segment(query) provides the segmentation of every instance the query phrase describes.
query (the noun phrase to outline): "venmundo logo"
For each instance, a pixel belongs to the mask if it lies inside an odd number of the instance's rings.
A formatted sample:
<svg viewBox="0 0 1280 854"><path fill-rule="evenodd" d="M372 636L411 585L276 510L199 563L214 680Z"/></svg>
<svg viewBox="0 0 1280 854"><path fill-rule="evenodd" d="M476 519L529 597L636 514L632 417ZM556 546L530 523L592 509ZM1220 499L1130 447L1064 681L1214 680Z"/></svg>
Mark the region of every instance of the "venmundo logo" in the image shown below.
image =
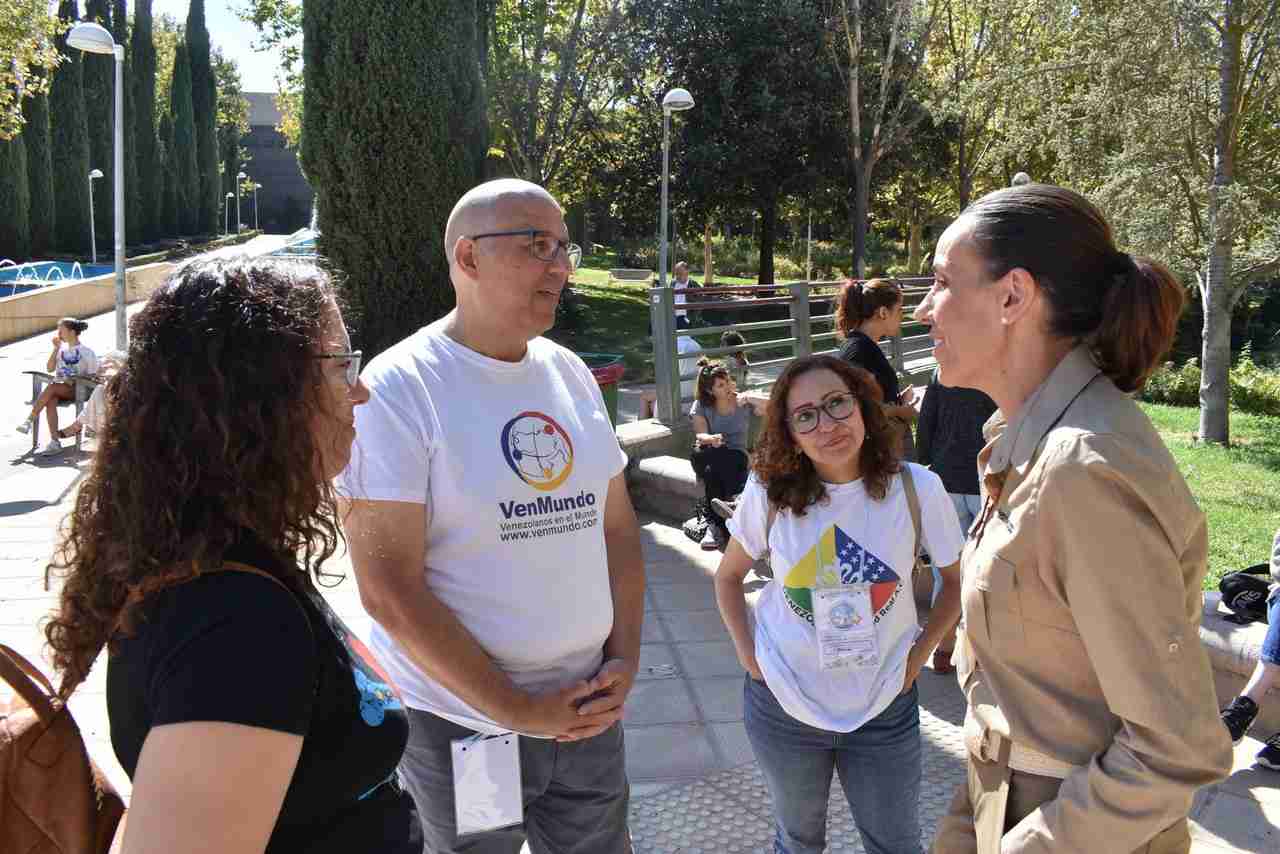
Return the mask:
<svg viewBox="0 0 1280 854"><path fill-rule="evenodd" d="M572 471L574 454L572 442L564 429L551 417L535 411L526 411L520 413L505 425L501 434L501 444L504 458L518 478L538 491L551 491L563 484Z"/></svg>

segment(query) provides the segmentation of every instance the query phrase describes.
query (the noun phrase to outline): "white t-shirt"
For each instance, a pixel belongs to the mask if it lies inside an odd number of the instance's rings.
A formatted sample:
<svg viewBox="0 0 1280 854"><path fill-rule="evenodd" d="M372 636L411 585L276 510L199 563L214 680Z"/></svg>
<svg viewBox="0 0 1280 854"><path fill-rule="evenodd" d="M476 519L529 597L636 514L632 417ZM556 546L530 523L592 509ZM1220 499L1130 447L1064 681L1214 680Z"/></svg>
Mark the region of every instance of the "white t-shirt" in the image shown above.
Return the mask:
<svg viewBox="0 0 1280 854"><path fill-rule="evenodd" d="M516 364L492 359L462 346L444 333L447 317L423 329L376 357L362 375L371 392L371 402L356 408L357 441L351 462L338 483L342 493L358 498L423 503L428 507L426 583L518 687L535 693L562 688L595 674L602 662L604 643L612 630L614 613L602 522L609 483L627 465L592 373L574 353L542 337L529 341L526 356ZM480 732L497 733L505 730L420 671L388 632L375 623L370 642L409 706L430 712Z"/></svg>
<svg viewBox="0 0 1280 854"><path fill-rule="evenodd" d="M700 351L701 346L695 339L686 335L677 336L677 352L681 354ZM698 357L678 358L679 372L681 376L689 374L696 374ZM696 393L696 377L680 381L680 393L682 400L694 397Z"/></svg>
<svg viewBox="0 0 1280 854"><path fill-rule="evenodd" d="M825 485L830 500L810 506L802 518L780 509L766 540L768 501L766 489L753 473L728 524L731 533L754 559L769 551L775 578L763 588L755 606L755 655L766 682L785 711L799 721L827 731L851 732L881 713L901 693L908 653L920 633L912 586L914 529L900 475L893 476L883 502L868 497L862 481ZM813 623L812 589L822 569L836 571L843 582L871 581L871 603L880 658L880 667L821 670ZM910 464L921 506L921 542L939 567L957 562L964 541L954 509L939 477L921 466Z"/></svg>
<svg viewBox="0 0 1280 854"><path fill-rule="evenodd" d="M93 350L84 344L71 345L63 341L60 347L55 366L55 377L60 380L75 376L90 376L97 373L98 367L97 357Z"/></svg>

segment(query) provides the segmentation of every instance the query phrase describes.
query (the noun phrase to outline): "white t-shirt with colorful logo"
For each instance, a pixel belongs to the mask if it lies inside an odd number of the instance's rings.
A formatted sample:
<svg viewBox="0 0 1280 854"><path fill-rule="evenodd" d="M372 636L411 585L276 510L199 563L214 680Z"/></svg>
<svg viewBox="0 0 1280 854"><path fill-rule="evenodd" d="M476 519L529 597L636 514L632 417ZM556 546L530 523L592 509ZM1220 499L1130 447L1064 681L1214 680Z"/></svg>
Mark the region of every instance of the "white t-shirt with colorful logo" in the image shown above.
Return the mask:
<svg viewBox="0 0 1280 854"><path fill-rule="evenodd" d="M744 490L735 514L728 524L731 533L754 559L768 551L775 578L763 588L754 609L755 653L764 679L784 710L796 720L827 731L851 732L881 713L901 691L908 654L920 632L912 585L914 531L900 475L893 475L884 501L870 499L862 481L825 485L829 500L810 506L801 518L784 508L777 513L766 543L768 504L766 488L753 474ZM827 585L868 582L880 666L822 670L815 633L812 589L820 583ZM921 545L941 567L958 561L964 539L952 504L939 477L921 466L910 464L921 507Z"/></svg>
<svg viewBox="0 0 1280 854"><path fill-rule="evenodd" d="M592 373L574 353L542 337L529 342L526 356L516 364L488 358L447 337L442 318L376 357L362 375L372 399L356 409L357 440L351 463L339 480L340 491L356 498L423 503L428 507L426 583L516 685L532 693L561 688L594 674L602 663L604 643L612 630L614 616L602 522L609 483L627 465ZM370 643L410 707L428 711L480 732L495 733L504 729L421 672L389 633L375 623Z"/></svg>

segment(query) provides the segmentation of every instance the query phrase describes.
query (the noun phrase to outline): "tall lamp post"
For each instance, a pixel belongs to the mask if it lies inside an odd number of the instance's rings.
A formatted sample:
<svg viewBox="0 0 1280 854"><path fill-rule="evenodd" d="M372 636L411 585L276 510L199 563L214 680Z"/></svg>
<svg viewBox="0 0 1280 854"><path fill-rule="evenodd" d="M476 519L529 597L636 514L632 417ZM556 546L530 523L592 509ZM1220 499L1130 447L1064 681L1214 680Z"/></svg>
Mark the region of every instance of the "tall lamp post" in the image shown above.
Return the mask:
<svg viewBox="0 0 1280 854"><path fill-rule="evenodd" d="M113 241L114 247L116 348L123 351L127 349L126 288L125 279L125 223L123 151L124 147L123 84L124 47L115 43L110 32L97 23L81 22L72 27L67 36L67 46L87 52L113 55L115 61L114 90L113 217L114 222Z"/></svg>
<svg viewBox="0 0 1280 854"><path fill-rule="evenodd" d="M654 341L655 367L660 378L664 378L657 390L658 417L667 423L673 423L679 406L679 361L674 358L671 345L674 320L673 312L667 308L672 299L667 280L668 242L668 188L669 178L670 118L672 112L688 110L694 106L694 101L689 92L682 88L673 88L663 97L663 164L661 190L659 272L659 296L653 298L662 305L654 324Z"/></svg>
<svg viewBox="0 0 1280 854"><path fill-rule="evenodd" d="M96 231L94 219L93 192L93 180L104 177L102 171L95 168L88 174L89 202L90 228L91 240L91 255L93 264L97 265L96 246Z"/></svg>
<svg viewBox="0 0 1280 854"><path fill-rule="evenodd" d="M230 236L230 207L234 194L231 192L227 192L225 197L224 210L225 213L224 218L225 226L224 233Z"/></svg>
<svg viewBox="0 0 1280 854"><path fill-rule="evenodd" d="M256 182L253 185L254 219L254 230L259 231L258 198L257 191L261 188L260 184Z"/></svg>
<svg viewBox="0 0 1280 854"><path fill-rule="evenodd" d="M245 172L239 171L236 177L236 223L237 227L236 234L239 235L241 228L241 219L240 190L241 182L245 180L247 176Z"/></svg>

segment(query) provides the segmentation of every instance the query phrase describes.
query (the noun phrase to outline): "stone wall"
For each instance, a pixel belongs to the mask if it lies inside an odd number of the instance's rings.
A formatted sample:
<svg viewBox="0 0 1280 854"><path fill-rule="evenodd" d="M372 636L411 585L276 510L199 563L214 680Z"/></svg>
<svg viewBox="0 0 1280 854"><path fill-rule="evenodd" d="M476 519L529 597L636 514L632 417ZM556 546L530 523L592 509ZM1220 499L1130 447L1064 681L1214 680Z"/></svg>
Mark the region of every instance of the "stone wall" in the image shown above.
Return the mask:
<svg viewBox="0 0 1280 854"><path fill-rule="evenodd" d="M0 299L0 344L10 343L53 330L62 317L88 317L110 311L115 305L115 274L56 285ZM166 261L129 268L126 272L126 296L129 303L147 299L168 277L177 265Z"/></svg>

